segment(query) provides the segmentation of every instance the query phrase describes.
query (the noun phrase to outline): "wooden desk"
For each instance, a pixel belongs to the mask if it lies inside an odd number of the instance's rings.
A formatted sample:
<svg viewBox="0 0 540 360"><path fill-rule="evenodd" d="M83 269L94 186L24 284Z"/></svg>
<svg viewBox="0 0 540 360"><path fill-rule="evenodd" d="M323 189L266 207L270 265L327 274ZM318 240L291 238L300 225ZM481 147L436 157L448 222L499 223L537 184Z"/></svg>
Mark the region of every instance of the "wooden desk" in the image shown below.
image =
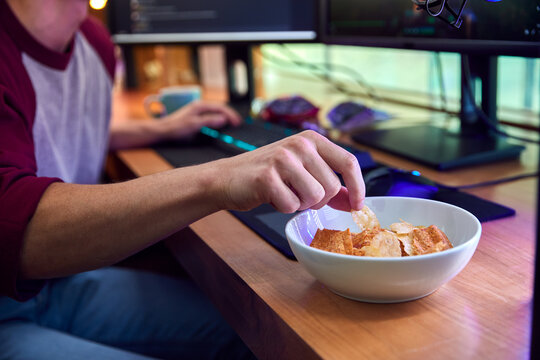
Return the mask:
<svg viewBox="0 0 540 360"><path fill-rule="evenodd" d="M482 236L477 250L471 261L459 275L430 296L411 302L387 305L356 302L335 295L318 282L295 261L288 260L229 213L222 211L200 220L168 239L166 243L175 256L212 300L244 340L259 358L279 359L523 359L528 357L534 253L536 179L527 179L470 190L473 194L516 208L517 213L515 217L484 223ZM470 183L536 169L536 149L532 149L519 161L455 171L448 173L440 173L418 166L414 166L433 179ZM117 152L116 161L135 176L142 176L172 167L150 149ZM408 169L414 164L374 151L375 159ZM129 98L120 97L120 101L130 102Z"/></svg>

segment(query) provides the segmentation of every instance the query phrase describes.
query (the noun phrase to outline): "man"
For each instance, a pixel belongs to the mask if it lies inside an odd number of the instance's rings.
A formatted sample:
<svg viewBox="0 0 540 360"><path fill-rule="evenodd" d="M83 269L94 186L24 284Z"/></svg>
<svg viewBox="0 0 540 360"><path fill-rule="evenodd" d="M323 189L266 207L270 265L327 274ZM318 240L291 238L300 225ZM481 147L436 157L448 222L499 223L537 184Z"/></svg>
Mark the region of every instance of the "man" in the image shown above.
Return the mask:
<svg viewBox="0 0 540 360"><path fill-rule="evenodd" d="M102 27L87 17L87 0L0 0L0 293L8 296L0 297L0 358L137 358L143 355L166 358L239 358L252 356L212 306L188 280L174 279L147 273L110 268L96 270L113 264L151 245L208 214L223 209L248 210L262 203L271 203L278 211L287 212L330 205L345 210L362 208L365 186L355 157L314 132L306 132L242 155L197 166L178 169L117 184L97 184L107 150L147 145L161 140L186 137L202 127L240 123L239 115L223 105L200 103L190 104L162 121L111 128L109 133L110 95L114 65L113 47ZM342 187L334 171L341 173L348 187Z"/></svg>

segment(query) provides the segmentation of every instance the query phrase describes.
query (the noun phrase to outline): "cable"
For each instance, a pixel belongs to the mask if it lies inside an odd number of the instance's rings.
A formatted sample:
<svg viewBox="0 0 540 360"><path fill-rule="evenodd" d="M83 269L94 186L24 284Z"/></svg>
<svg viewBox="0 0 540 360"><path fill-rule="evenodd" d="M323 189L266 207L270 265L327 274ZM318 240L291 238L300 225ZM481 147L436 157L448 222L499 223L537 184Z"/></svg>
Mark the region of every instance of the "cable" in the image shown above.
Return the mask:
<svg viewBox="0 0 540 360"><path fill-rule="evenodd" d="M306 67L310 65L316 66L308 63L302 64L298 63L297 61L293 61L281 58L267 53L259 49L257 49L263 57L265 59L275 64L283 66L287 66L292 64L299 67ZM339 91L342 92L343 87L344 86L335 81L330 81L329 83L335 88ZM316 77L324 80L328 82L328 79L323 75L317 73L313 73L313 70L320 71L319 69L315 69L311 68L311 74Z"/></svg>
<svg viewBox="0 0 540 360"><path fill-rule="evenodd" d="M470 65L467 57L464 55L463 62L464 64L463 68L464 72L466 89L468 93L466 96L469 96L473 103L475 112L487 126L497 134L506 137L522 141L531 143L540 144L540 140L535 140L517 136L511 135L499 129L496 124L497 122L489 117L476 103L476 101L474 101L472 85L472 77L470 73Z"/></svg>
<svg viewBox="0 0 540 360"><path fill-rule="evenodd" d="M297 62L302 66L306 65L311 68L313 66L317 68L323 67L323 71L325 72L325 78L328 82L328 72L334 69L350 76L359 85L365 89L368 96L376 100L379 100L379 97L376 93L375 89L367 83L360 73L353 69L347 66L339 64L320 63L308 63L304 62L301 58L288 47L284 44L280 44L282 48L288 55L289 59L293 58L293 60Z"/></svg>
<svg viewBox="0 0 540 360"><path fill-rule="evenodd" d="M328 76L328 70L329 64L321 63L321 64L280 58L258 48L256 48L263 58L279 66L290 66L291 64L302 68L308 68L313 76L324 81L330 85L337 91L350 97L359 97L366 96L366 93L357 92L349 89L348 86L335 80L330 80ZM412 106L433 111L439 111L454 115L458 113L441 108L417 103L412 103L408 101L399 100L393 97L389 98L381 96L375 93L374 89L366 83L356 77L357 82L365 88L368 96L378 102L383 101L408 106ZM330 68L335 67L344 71L348 68L348 72L353 73L358 76L360 75L351 68L343 65L330 64ZM316 72L324 72L321 74ZM367 89L373 89L371 91Z"/></svg>
<svg viewBox="0 0 540 360"><path fill-rule="evenodd" d="M359 93L348 90L346 86L334 80L329 80L326 75L315 72L321 70L317 68L311 68L311 74L319 79L324 81L333 87L337 91L350 97L365 96L365 93ZM301 67L305 66L297 61L293 61L280 58L269 54L264 52L265 51L258 50L265 59L278 65L283 65L287 66L292 64ZM304 65L309 66L317 66L314 64L304 63Z"/></svg>
<svg viewBox="0 0 540 360"><path fill-rule="evenodd" d="M275 65L290 68L292 64L293 65L297 66L299 65L293 64L288 60L280 58L270 54L264 52L256 48L255 47L255 51L259 52L264 59L270 62ZM306 80L307 79L306 77L302 75L298 76L297 74L288 74L287 76L298 78ZM318 78L319 80L319 76L311 73L309 74ZM310 80L319 81L310 78L308 79Z"/></svg>
<svg viewBox="0 0 540 360"><path fill-rule="evenodd" d="M425 8L429 15L436 17L440 15L444 9L446 2L446 0L438 1L440 0L426 0L425 3ZM433 5L438 5L435 3L441 3L442 1L442 4L438 12L434 13L430 10L430 2L433 3L435 4Z"/></svg>
<svg viewBox="0 0 540 360"><path fill-rule="evenodd" d="M302 68L305 68L309 70L311 74L331 85L336 90L348 96L352 96L367 95L376 101L380 101L382 99L376 93L373 87L367 84L363 79L359 78L361 76L352 69L342 65L321 63L306 62L300 59L298 56L283 45L283 48L288 55L287 60L267 53L267 52L257 49L265 59L279 65L288 65L292 64ZM335 68L343 73L346 72L354 74L354 79L359 85L365 89L366 94L361 94L348 90L345 85L335 80L330 80L328 74L329 68Z"/></svg>
<svg viewBox="0 0 540 360"><path fill-rule="evenodd" d="M442 66L442 64L440 52L438 52L438 51L434 53L436 66L439 79L440 92L440 96L442 104L441 108L444 112L448 112L447 100L446 89L444 81Z"/></svg>

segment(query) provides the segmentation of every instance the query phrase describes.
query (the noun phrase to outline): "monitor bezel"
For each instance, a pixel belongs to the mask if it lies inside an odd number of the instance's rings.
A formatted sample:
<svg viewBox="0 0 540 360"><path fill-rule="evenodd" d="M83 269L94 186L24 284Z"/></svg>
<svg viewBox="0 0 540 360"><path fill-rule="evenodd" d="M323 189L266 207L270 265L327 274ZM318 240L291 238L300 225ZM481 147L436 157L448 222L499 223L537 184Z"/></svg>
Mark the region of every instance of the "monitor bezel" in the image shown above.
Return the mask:
<svg viewBox="0 0 540 360"><path fill-rule="evenodd" d="M143 44L157 44L202 43L247 43L282 42L313 42L317 40L317 31L265 31L243 32L204 32L198 33L194 32L188 33L161 33L115 34L111 36L115 43L120 45Z"/></svg>

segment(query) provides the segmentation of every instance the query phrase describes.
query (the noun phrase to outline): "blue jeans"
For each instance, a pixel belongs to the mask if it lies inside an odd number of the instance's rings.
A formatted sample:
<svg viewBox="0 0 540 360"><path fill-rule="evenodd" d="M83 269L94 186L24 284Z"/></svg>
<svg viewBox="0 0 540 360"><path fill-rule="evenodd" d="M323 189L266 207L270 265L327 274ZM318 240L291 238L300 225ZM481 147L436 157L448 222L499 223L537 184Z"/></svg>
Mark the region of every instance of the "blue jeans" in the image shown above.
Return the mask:
<svg viewBox="0 0 540 360"><path fill-rule="evenodd" d="M0 296L0 359L146 359L150 357L172 359L250 359L254 357L209 301L189 279L169 277L152 273L116 267L112 267L79 274L49 282L37 296L26 302L22 303Z"/></svg>

